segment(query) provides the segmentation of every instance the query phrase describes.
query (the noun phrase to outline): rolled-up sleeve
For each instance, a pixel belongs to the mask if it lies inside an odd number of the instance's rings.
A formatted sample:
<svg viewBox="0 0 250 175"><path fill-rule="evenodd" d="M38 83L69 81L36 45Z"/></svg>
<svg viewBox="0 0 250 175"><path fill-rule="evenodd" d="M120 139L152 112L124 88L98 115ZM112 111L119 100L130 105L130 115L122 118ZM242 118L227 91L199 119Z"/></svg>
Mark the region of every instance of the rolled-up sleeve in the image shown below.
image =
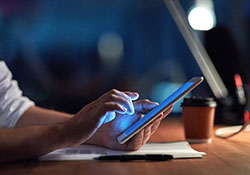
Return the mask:
<svg viewBox="0 0 250 175"><path fill-rule="evenodd" d="M12 79L12 75L5 63L6 62L0 61L0 127L3 128L10 128L14 127L20 118L27 109L34 105L34 102L32 101L28 98L23 96L22 92L18 86L18 82Z"/></svg>

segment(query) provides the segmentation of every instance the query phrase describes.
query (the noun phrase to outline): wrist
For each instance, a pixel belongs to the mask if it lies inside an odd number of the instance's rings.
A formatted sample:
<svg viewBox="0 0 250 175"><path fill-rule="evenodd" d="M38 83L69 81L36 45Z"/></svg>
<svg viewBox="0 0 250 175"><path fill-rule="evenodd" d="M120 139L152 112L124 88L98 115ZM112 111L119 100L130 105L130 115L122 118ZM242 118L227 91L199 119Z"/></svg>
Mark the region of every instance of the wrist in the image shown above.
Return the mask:
<svg viewBox="0 0 250 175"><path fill-rule="evenodd" d="M79 130L78 132L77 129L78 127L73 123L76 123L71 120L73 119L70 119L62 123L58 123L58 131L59 129L61 134L60 137L63 138L63 141L65 145L65 147L71 147L77 145L80 138L79 134Z"/></svg>
<svg viewBox="0 0 250 175"><path fill-rule="evenodd" d="M98 137L98 134L97 133L91 137L82 144L89 144L93 145L104 146L103 143L103 141L102 137Z"/></svg>
<svg viewBox="0 0 250 175"><path fill-rule="evenodd" d="M94 135L84 142L84 144L89 144L94 145L107 147L107 138L104 133L105 133L105 125L103 125L103 127L102 125L100 129L99 127L99 129Z"/></svg>
<svg viewBox="0 0 250 175"><path fill-rule="evenodd" d="M89 129L91 128L95 128L90 125L86 124L85 122L83 123L80 121L79 121L78 117L75 116L70 119L62 123L63 127L62 128L64 135L61 137L65 137L65 142L67 143L67 147L70 147L75 146L81 144L90 138L95 131L94 130L96 129Z"/></svg>

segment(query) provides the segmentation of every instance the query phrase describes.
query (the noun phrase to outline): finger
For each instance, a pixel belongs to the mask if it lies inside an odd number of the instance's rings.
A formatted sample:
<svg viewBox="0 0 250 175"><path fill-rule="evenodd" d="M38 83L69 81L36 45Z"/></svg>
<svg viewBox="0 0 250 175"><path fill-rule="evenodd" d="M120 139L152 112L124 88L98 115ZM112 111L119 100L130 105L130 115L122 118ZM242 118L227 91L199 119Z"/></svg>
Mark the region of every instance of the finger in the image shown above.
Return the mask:
<svg viewBox="0 0 250 175"><path fill-rule="evenodd" d="M111 94L115 94L123 97L127 99L136 100L139 98L139 94L136 92L124 91L124 92L114 89L113 88L110 92Z"/></svg>
<svg viewBox="0 0 250 175"><path fill-rule="evenodd" d="M149 101L150 100L145 99L143 100L141 100L134 102L134 105L135 111L140 112L147 112L151 110L158 105L158 103Z"/></svg>
<svg viewBox="0 0 250 175"><path fill-rule="evenodd" d="M121 105L117 103L111 102L106 102L103 104L103 108L102 112L105 114L108 112L115 112L124 113L128 110L126 108Z"/></svg>
<svg viewBox="0 0 250 175"><path fill-rule="evenodd" d="M151 127L152 129L153 124L152 123L150 124L146 127L144 129L144 134L143 145L148 141L152 134Z"/></svg>
<svg viewBox="0 0 250 175"><path fill-rule="evenodd" d="M165 112L163 112L159 118L162 120L163 119L167 116L172 112L173 106L169 107Z"/></svg>
<svg viewBox="0 0 250 175"><path fill-rule="evenodd" d="M161 122L161 120L160 119L156 119L152 124L151 131L151 135L155 133L159 126Z"/></svg>
<svg viewBox="0 0 250 175"><path fill-rule="evenodd" d="M134 106L131 105L131 101L130 99L128 100L122 96L117 95L113 94L111 94L108 99L108 101L112 102L113 103L117 103L125 108L126 108L126 113L129 114L133 112L134 110ZM121 114L124 114L124 112L117 111Z"/></svg>
<svg viewBox="0 0 250 175"><path fill-rule="evenodd" d="M128 150L132 151L137 150L145 144L149 139L151 135L151 130L152 124L149 125L143 129L138 133L130 140L129 141L127 144L127 150Z"/></svg>
<svg viewBox="0 0 250 175"><path fill-rule="evenodd" d="M133 92L125 91L124 93L132 99L130 100L134 100L133 101L138 99L139 98L139 94L137 92Z"/></svg>
<svg viewBox="0 0 250 175"><path fill-rule="evenodd" d="M139 94L134 92L127 92L129 91L123 92L119 91L114 89L115 90L111 90L111 93L113 93L118 96L122 97L126 99L128 103L127 114L131 115L134 114L134 106L132 102L133 99L137 99L139 96Z"/></svg>
<svg viewBox="0 0 250 175"><path fill-rule="evenodd" d="M171 113L172 109L173 106L170 107L170 108L163 113L161 113L159 117L152 122L151 129L151 135L155 133L158 128L160 124L162 119L163 119L168 115Z"/></svg>

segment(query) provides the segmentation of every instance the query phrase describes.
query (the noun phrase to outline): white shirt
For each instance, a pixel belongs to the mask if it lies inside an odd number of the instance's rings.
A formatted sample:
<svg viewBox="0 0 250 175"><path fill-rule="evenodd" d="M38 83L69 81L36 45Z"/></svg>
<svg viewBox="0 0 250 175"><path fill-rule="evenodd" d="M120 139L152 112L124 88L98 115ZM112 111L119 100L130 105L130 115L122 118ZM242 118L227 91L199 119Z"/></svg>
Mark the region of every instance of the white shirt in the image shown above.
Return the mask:
<svg viewBox="0 0 250 175"><path fill-rule="evenodd" d="M6 65L4 61L0 61L0 128L10 128L14 127L20 118L26 110L30 107L34 105L34 102L27 98L22 95L22 91L19 89L17 81L16 81L12 79L12 75L10 71Z"/></svg>

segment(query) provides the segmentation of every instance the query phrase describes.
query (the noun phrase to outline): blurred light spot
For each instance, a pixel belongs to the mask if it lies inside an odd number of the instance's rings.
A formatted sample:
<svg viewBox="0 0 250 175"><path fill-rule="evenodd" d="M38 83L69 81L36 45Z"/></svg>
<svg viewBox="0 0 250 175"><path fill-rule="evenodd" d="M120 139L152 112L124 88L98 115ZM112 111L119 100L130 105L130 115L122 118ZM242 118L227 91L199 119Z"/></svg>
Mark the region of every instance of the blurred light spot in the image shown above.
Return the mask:
<svg viewBox="0 0 250 175"><path fill-rule="evenodd" d="M114 32L109 32L101 35L101 36L99 39L97 47L98 47L98 52L100 57L104 63L112 64L116 64L123 56L124 50L124 46L123 41L120 35Z"/></svg>
<svg viewBox="0 0 250 175"><path fill-rule="evenodd" d="M206 31L212 29L216 24L216 19L213 11L208 8L200 6L194 6L196 7L192 8L188 15L188 19L189 23L194 30L199 30Z"/></svg>
<svg viewBox="0 0 250 175"><path fill-rule="evenodd" d="M169 96L179 88L183 85L179 83L164 82L160 82L154 86L152 90L151 97L152 100L160 103L162 102ZM182 97L178 102L176 102L173 108L172 112L176 112L177 113L181 112L181 109L180 104L182 103L183 99ZM187 94L185 97L188 96Z"/></svg>

